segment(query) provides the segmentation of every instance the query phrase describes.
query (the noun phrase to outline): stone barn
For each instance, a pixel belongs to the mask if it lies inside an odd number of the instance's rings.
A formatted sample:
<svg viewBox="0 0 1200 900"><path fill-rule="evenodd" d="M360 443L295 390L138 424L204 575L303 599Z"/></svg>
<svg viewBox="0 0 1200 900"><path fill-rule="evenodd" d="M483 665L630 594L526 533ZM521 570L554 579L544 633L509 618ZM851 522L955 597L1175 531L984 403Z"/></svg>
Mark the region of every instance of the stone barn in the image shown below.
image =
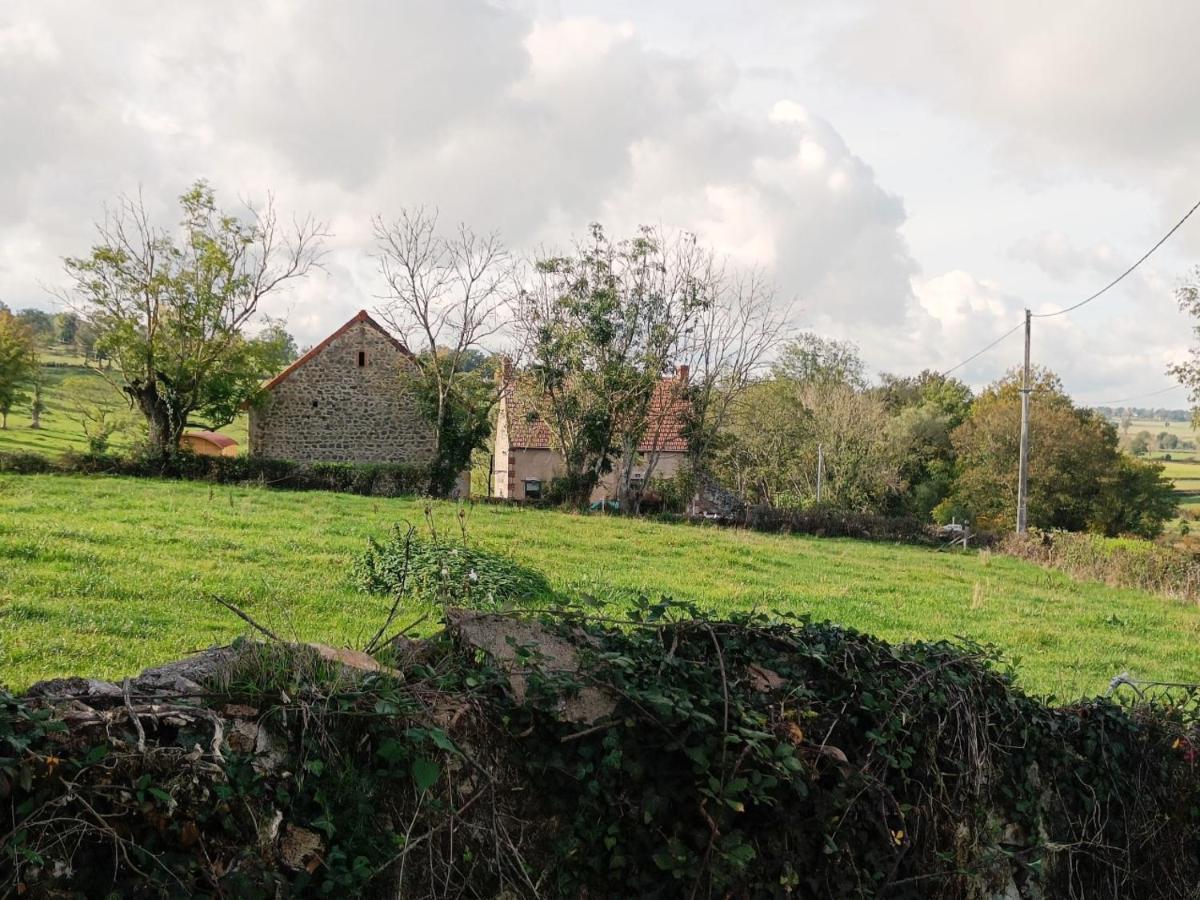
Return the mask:
<svg viewBox="0 0 1200 900"><path fill-rule="evenodd" d="M329 461L422 464L431 461L435 448L434 430L421 412L406 375L416 371L411 352L363 310L265 385L264 402L250 410L249 453L262 457L303 462Z"/></svg>

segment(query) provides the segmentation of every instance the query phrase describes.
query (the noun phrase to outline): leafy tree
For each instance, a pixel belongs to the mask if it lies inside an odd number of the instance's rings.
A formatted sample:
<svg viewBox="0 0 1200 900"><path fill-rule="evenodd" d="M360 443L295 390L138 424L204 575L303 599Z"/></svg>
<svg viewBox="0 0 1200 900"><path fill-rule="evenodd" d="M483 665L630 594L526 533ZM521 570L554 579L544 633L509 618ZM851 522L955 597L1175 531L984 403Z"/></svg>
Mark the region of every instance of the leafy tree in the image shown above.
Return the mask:
<svg viewBox="0 0 1200 900"><path fill-rule="evenodd" d="M267 317L265 325L258 335L258 339L267 345L273 345L275 358L285 367L295 361L300 355L295 339L286 329L284 320Z"/></svg>
<svg viewBox="0 0 1200 900"><path fill-rule="evenodd" d="M730 430L730 446L722 458L726 478L754 502L777 506L798 506L815 503L819 455L823 455L822 503L857 511L878 509L901 487L900 458L885 403L874 393L863 389L865 369L853 348L809 336L789 346L791 361L776 365L772 379L754 386L737 406Z"/></svg>
<svg viewBox="0 0 1200 900"><path fill-rule="evenodd" d="M0 428L7 429L8 416L14 406L24 398L23 388L38 368L35 339L32 331L26 323L5 308L0 313Z"/></svg>
<svg viewBox="0 0 1200 900"><path fill-rule="evenodd" d="M812 332L803 332L784 346L774 369L777 377L784 377L800 383L828 382L845 384L858 391L865 390L868 386L866 367L859 354L857 346L850 342L824 338Z"/></svg>
<svg viewBox="0 0 1200 900"><path fill-rule="evenodd" d="M1151 539L1161 534L1165 523L1177 514L1178 506L1173 483L1165 476L1163 464L1150 460L1138 460L1121 453L1116 464L1101 492L1090 517L1089 528L1111 536L1127 534Z"/></svg>
<svg viewBox="0 0 1200 900"><path fill-rule="evenodd" d="M614 459L629 460L646 432L653 393L682 337L710 299L711 256L689 235L668 236L644 227L631 239L612 242L599 225L592 225L589 240L577 244L572 255L543 258L536 263L537 280L526 295L521 319L531 356L527 382L521 385L533 414L546 422L565 463L565 500L583 506L603 475L613 470Z"/></svg>
<svg viewBox="0 0 1200 900"><path fill-rule="evenodd" d="M1142 431L1135 435L1130 442L1130 452L1137 456L1143 456L1149 452L1151 436L1148 431Z"/></svg>
<svg viewBox="0 0 1200 900"><path fill-rule="evenodd" d="M99 241L86 256L64 260L74 287L63 299L74 302L96 335L96 349L112 358L111 378L146 420L150 449L160 455L174 453L184 427L193 424L212 429L230 423L244 404L260 398L262 380L283 366L278 343L245 335L264 297L319 266L322 227L309 217L287 232L278 225L271 201L261 208L247 203L243 218L219 208L212 188L201 179L180 198L182 221L176 233L152 224L141 199L123 198L98 226Z"/></svg>
<svg viewBox="0 0 1200 900"><path fill-rule="evenodd" d="M1095 412L1075 407L1052 372L1038 370L1031 398L1028 515L1031 526L1112 533L1133 520L1129 514L1113 511L1125 508L1124 498L1139 491L1153 491L1153 484L1140 469L1131 469L1121 459L1115 427ZM1016 511L1020 418L1020 377L1014 372L989 387L973 404L969 415L951 436L957 456L954 490L946 502L968 511L982 528L1004 530L1013 527ZM1147 530L1162 506L1156 502L1147 506L1145 517L1137 527Z"/></svg>
<svg viewBox="0 0 1200 900"><path fill-rule="evenodd" d="M27 326L33 336L36 345L44 347L50 344L54 339L55 332L54 317L46 311L34 308L26 308L17 313L17 318Z"/></svg>
<svg viewBox="0 0 1200 900"><path fill-rule="evenodd" d="M1160 449L1170 450L1178 448L1180 441L1178 436L1170 432L1164 431L1157 436L1157 444Z"/></svg>
<svg viewBox="0 0 1200 900"><path fill-rule="evenodd" d="M949 494L953 483L954 448L950 439L951 432L967 417L973 397L971 390L962 382L927 369L916 376L881 375L881 385L873 391L892 415L889 431L900 458L899 475L904 485L902 490L891 495L888 511L914 515L926 520Z"/></svg>
<svg viewBox="0 0 1200 900"><path fill-rule="evenodd" d="M73 312L57 313L53 318L54 340L58 343L68 346L75 346L79 328L79 315Z"/></svg>

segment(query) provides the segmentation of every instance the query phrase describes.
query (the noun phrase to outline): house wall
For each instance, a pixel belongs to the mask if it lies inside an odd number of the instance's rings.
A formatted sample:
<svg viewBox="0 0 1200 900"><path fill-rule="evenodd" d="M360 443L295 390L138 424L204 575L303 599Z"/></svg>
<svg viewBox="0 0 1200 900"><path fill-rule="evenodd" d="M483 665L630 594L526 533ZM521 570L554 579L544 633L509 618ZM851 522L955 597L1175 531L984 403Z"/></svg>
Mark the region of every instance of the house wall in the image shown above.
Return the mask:
<svg viewBox="0 0 1200 900"><path fill-rule="evenodd" d="M535 449L509 448L507 456L513 477L504 479L506 493L495 495L517 500L525 500L524 479L537 479L543 481L543 491L547 490L551 480L564 474L564 468L561 455L551 449ZM660 455L654 471L653 478L670 478L686 463L686 454L681 452L665 452ZM617 498L617 474L613 472L605 476L593 491L591 498L592 502ZM643 474L645 469L644 465L634 467L633 475ZM501 482L499 475L500 457L497 453L497 490Z"/></svg>
<svg viewBox="0 0 1200 900"><path fill-rule="evenodd" d="M249 436L250 453L263 457L301 461L390 462L416 464L429 462L435 450L433 427L423 418L411 390L404 385L403 369L413 364L385 335L367 322L355 322L306 363L298 368L270 391L263 405L250 411ZM365 353L365 366L358 367L358 352Z"/></svg>
<svg viewBox="0 0 1200 900"><path fill-rule="evenodd" d="M507 407L506 399L502 396L499 403L493 452L492 491L492 496L500 498L511 498L510 473L510 454Z"/></svg>
<svg viewBox="0 0 1200 900"><path fill-rule="evenodd" d="M673 477L686 462L687 456L685 452L670 452L664 451L659 454L652 476L653 479ZM615 499L618 494L617 486L618 476L617 472L611 472L603 478L592 494L592 501L596 502L602 499ZM646 467L644 459L633 466L632 476L644 476Z"/></svg>

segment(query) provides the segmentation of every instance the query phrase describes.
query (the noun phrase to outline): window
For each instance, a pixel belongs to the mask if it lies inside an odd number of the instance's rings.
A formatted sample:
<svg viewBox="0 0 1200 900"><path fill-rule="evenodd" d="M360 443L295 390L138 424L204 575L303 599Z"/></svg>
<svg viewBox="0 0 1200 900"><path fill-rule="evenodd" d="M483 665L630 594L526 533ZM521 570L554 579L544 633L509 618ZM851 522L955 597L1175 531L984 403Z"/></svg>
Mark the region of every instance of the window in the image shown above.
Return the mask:
<svg viewBox="0 0 1200 900"><path fill-rule="evenodd" d="M358 367L365 367L366 361L366 355L365 351L359 350L357 357L357 363Z"/></svg>
<svg viewBox="0 0 1200 900"><path fill-rule="evenodd" d="M531 500L537 500L541 499L542 493L542 482L538 479L526 479L523 481L525 498Z"/></svg>

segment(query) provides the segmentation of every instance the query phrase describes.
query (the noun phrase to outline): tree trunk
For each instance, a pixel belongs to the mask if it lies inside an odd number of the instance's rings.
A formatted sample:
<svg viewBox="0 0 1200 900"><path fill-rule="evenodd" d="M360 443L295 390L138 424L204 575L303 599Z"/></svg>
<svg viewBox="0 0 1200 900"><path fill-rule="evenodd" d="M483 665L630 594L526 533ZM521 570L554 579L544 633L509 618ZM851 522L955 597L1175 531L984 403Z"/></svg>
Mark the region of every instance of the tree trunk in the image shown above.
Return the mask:
<svg viewBox="0 0 1200 900"><path fill-rule="evenodd" d="M152 382L148 384L132 385L125 388L146 419L148 430L148 442L152 453L160 457L172 456L178 449L186 418L184 411L173 410L170 404L159 392L156 384Z"/></svg>
<svg viewBox="0 0 1200 900"><path fill-rule="evenodd" d="M35 430L40 429L40 417L44 407L42 400L42 392L40 384L35 384L33 400L31 406L31 421L30 428Z"/></svg>

